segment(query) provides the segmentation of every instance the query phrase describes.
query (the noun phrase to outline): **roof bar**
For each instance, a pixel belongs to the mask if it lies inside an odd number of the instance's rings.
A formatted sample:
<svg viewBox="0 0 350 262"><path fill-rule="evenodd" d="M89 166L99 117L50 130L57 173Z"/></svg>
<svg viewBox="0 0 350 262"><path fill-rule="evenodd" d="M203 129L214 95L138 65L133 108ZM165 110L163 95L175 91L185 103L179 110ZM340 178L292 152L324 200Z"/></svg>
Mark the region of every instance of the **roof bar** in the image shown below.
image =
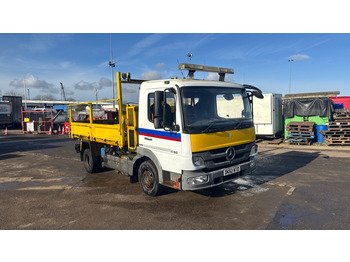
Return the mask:
<svg viewBox="0 0 350 262"><path fill-rule="evenodd" d="M196 71L200 71L218 73L219 75L219 81L224 81L225 75L226 74L234 74L234 70L229 68L225 68L209 66L200 65L185 63L181 63L178 65L178 69L181 70L188 70L189 72L189 77L190 79L194 79L194 72Z"/></svg>

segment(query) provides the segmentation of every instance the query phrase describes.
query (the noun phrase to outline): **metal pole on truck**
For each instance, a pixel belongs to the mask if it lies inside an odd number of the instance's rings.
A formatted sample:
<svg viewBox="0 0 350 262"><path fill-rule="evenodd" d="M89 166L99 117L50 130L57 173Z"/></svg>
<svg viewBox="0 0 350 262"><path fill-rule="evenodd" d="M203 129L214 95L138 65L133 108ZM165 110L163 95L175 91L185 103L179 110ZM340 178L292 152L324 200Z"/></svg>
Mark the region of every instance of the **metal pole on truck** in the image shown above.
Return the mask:
<svg viewBox="0 0 350 262"><path fill-rule="evenodd" d="M125 131L126 130L124 117L122 103L122 93L121 76L120 72L116 72L117 91L118 96L117 100L118 108L118 113L120 129L120 144L118 145L121 149L122 148L124 147Z"/></svg>
<svg viewBox="0 0 350 262"><path fill-rule="evenodd" d="M292 63L291 62L295 61L293 59L289 59L288 61L290 64L290 70L289 74L290 72L289 83L289 94L291 94L291 65Z"/></svg>
<svg viewBox="0 0 350 262"><path fill-rule="evenodd" d="M115 66L115 62L113 62L112 44L112 34L110 34L110 50L111 60L109 62L109 66L111 67L112 81L113 97L113 108L115 108L115 95L114 82L114 78L113 69Z"/></svg>

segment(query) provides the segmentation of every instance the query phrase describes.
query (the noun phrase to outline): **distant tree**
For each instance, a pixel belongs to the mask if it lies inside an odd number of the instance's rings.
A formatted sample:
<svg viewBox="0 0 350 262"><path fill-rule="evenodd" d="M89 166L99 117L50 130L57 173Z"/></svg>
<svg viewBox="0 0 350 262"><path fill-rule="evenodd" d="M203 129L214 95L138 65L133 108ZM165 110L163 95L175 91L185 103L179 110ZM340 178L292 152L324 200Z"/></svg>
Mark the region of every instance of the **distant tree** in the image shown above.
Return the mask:
<svg viewBox="0 0 350 262"><path fill-rule="evenodd" d="M13 90L5 92L5 94L3 95L8 96L21 96L22 98L23 99L24 99L24 95L17 92L18 91Z"/></svg>
<svg viewBox="0 0 350 262"><path fill-rule="evenodd" d="M73 98L70 97L65 100L69 101L77 101Z"/></svg>
<svg viewBox="0 0 350 262"><path fill-rule="evenodd" d="M57 101L57 99L51 95L36 95L38 96L34 97L34 100L51 101Z"/></svg>

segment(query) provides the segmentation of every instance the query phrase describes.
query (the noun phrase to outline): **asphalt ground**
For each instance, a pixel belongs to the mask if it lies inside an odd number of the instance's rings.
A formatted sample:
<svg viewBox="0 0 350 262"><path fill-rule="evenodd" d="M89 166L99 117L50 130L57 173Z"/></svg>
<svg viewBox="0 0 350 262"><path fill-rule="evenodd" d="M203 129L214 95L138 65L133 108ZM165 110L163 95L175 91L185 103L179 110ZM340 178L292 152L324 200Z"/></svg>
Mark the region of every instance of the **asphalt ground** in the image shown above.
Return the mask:
<svg viewBox="0 0 350 262"><path fill-rule="evenodd" d="M257 169L254 175L241 178L209 190L193 191L180 191L168 189L159 197L149 197L142 192L138 183L130 184L128 177L109 169L95 174L88 174L74 149L74 140L69 139L67 135L46 135L24 134L10 131L9 135L0 135L0 229L5 230L45 229L50 230L89 230L93 229L114 230L136 229L141 230L306 230L336 229L348 230L350 226L349 206L350 196L349 192L350 182L350 150L346 147L302 146L270 145L263 142L259 144L259 151Z"/></svg>

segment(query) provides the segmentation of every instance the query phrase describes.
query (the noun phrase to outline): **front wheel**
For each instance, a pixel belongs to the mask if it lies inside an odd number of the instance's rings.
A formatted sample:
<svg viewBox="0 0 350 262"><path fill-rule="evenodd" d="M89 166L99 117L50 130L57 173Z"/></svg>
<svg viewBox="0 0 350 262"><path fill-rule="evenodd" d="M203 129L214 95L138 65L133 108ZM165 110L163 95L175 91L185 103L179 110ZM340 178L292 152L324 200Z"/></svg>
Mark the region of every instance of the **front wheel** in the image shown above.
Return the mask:
<svg viewBox="0 0 350 262"><path fill-rule="evenodd" d="M138 176L140 184L142 189L147 195L154 196L158 195L161 193L162 187L159 183L159 179L157 169L152 161L149 160L144 162L140 165L138 172Z"/></svg>

